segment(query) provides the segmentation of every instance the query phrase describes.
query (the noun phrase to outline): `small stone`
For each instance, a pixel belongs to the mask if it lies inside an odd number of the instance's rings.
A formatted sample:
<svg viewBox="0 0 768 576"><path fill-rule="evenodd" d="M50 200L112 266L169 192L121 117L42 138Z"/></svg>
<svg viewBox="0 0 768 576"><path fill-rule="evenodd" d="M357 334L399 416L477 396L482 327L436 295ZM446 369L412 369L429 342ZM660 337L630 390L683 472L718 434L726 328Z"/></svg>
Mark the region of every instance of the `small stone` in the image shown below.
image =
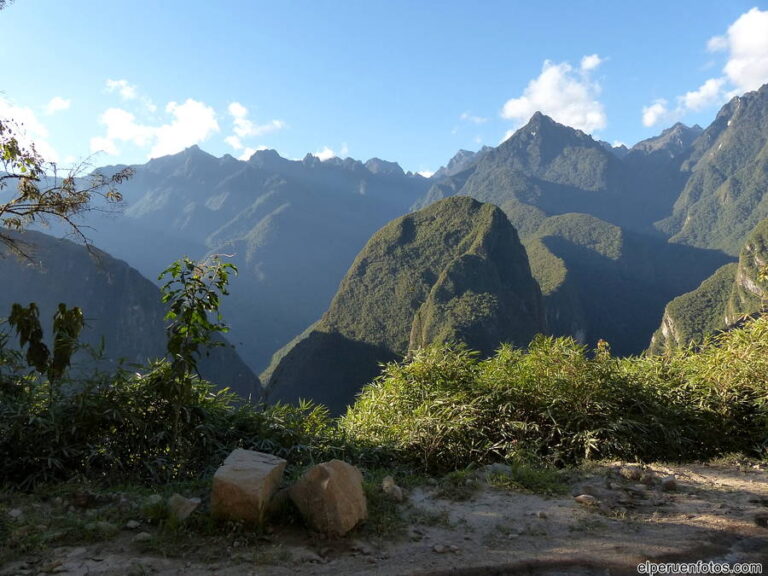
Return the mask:
<svg viewBox="0 0 768 576"><path fill-rule="evenodd" d="M640 483L647 486L652 486L657 480L656 476L653 472L647 471L641 475L640 479Z"/></svg>
<svg viewBox="0 0 768 576"><path fill-rule="evenodd" d="M451 552L455 553L459 553L460 551L459 547L455 545L450 545L449 548Z"/></svg>
<svg viewBox="0 0 768 576"><path fill-rule="evenodd" d="M97 521L86 524L85 528L91 532L95 532L103 536L113 536L119 531L117 526L111 522L103 521Z"/></svg>
<svg viewBox="0 0 768 576"><path fill-rule="evenodd" d="M543 519L547 519L548 517L548 515L543 511L537 511L535 514L537 518Z"/></svg>
<svg viewBox="0 0 768 576"><path fill-rule="evenodd" d="M442 554L448 551L447 547L441 544L435 544L432 549L434 553Z"/></svg>
<svg viewBox="0 0 768 576"><path fill-rule="evenodd" d="M129 520L125 525L125 529L130 530L134 530L140 527L141 525L142 524L138 521L134 520Z"/></svg>
<svg viewBox="0 0 768 576"><path fill-rule="evenodd" d="M583 494L575 497L575 501L582 505L589 506L595 506L599 504L598 499L591 495Z"/></svg>
<svg viewBox="0 0 768 576"><path fill-rule="evenodd" d="M359 553L365 556L372 555L373 551L370 547L363 543L358 541L354 541L351 546L350 549L355 552Z"/></svg>
<svg viewBox="0 0 768 576"><path fill-rule="evenodd" d="M7 512L8 516L9 516L15 520L19 519L23 515L23 511L20 509L17 508L10 510Z"/></svg>
<svg viewBox="0 0 768 576"><path fill-rule="evenodd" d="M132 542L137 543L145 543L151 540L152 539L152 535L150 533L146 532L140 532L132 538Z"/></svg>
<svg viewBox="0 0 768 576"><path fill-rule="evenodd" d="M197 509L201 502L200 498L187 498L177 493L175 493L168 499L167 504L170 515L178 521L182 522L185 520Z"/></svg>
<svg viewBox="0 0 768 576"><path fill-rule="evenodd" d="M382 481L382 489L385 494L391 499L397 502L403 502L404 496L402 488L397 485L394 480L392 476L386 476Z"/></svg>
<svg viewBox="0 0 768 576"><path fill-rule="evenodd" d="M297 563L322 563L323 559L320 555L313 551L308 549L297 549L292 552L292 560Z"/></svg>
<svg viewBox="0 0 768 576"><path fill-rule="evenodd" d="M661 479L661 489L664 491L675 491L677 488L677 481L675 475L671 475L665 477Z"/></svg>
<svg viewBox="0 0 768 576"><path fill-rule="evenodd" d="M162 497L158 494L153 494L146 498L145 502L145 506L147 507L151 507L159 505L163 501Z"/></svg>
<svg viewBox="0 0 768 576"><path fill-rule="evenodd" d="M632 465L620 468L619 473L622 477L628 480L633 481L639 481L642 476L642 471L640 467Z"/></svg>

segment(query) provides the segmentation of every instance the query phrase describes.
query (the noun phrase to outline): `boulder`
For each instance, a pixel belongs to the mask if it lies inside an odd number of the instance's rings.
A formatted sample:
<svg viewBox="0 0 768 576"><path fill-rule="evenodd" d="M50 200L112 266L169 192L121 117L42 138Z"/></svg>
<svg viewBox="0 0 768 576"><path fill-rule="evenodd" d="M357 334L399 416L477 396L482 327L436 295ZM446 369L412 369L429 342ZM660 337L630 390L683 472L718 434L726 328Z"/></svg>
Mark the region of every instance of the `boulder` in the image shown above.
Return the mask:
<svg viewBox="0 0 768 576"><path fill-rule="evenodd" d="M367 518L367 505L362 484L362 474L356 467L339 460L334 460L311 467L290 490L289 495L309 526L318 531L333 536L343 536L361 521Z"/></svg>
<svg viewBox="0 0 768 576"><path fill-rule="evenodd" d="M235 449L225 460L223 464L214 474L211 501L211 512L214 517L248 522L263 525L267 505L280 484L286 464L285 460L272 455L243 449Z"/></svg>

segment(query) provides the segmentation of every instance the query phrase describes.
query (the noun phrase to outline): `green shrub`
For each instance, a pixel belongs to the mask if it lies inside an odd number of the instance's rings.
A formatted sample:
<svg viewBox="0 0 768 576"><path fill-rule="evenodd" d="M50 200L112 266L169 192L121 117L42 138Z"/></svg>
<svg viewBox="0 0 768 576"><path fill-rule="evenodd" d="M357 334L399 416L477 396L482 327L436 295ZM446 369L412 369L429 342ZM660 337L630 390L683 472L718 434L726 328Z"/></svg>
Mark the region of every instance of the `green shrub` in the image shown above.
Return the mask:
<svg viewBox="0 0 768 576"><path fill-rule="evenodd" d="M537 337L525 352L504 345L495 356L481 362L468 350L438 344L415 353L407 362L387 364L381 376L365 388L339 424L352 441L386 446L401 458L430 470L451 470L482 462L504 460L514 462L534 457L559 466L593 458L688 460L734 451L765 453L768 441L768 317L763 316L737 330L714 337L697 350L686 350L664 357L614 358L604 342L591 352L569 338Z"/></svg>

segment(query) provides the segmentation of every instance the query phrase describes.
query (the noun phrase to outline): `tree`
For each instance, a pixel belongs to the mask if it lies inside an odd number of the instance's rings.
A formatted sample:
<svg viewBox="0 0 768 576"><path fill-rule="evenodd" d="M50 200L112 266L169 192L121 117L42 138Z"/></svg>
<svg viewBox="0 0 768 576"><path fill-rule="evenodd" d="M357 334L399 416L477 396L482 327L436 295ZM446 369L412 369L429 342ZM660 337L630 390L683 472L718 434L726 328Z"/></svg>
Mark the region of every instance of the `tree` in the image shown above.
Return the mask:
<svg viewBox="0 0 768 576"><path fill-rule="evenodd" d="M109 176L96 172L81 178L85 164L79 164L62 177L55 163L46 161L36 152L34 144L26 146L19 141L20 128L14 121L0 119L0 242L15 252L26 256L17 237L9 234L8 230L19 231L35 223L46 223L50 217L66 223L73 234L88 244L81 227L74 219L78 215L93 208L92 201L97 197L103 198L107 204L114 204L123 200L116 187L134 173L129 167ZM3 192L12 183L16 183L16 191L8 195Z"/></svg>

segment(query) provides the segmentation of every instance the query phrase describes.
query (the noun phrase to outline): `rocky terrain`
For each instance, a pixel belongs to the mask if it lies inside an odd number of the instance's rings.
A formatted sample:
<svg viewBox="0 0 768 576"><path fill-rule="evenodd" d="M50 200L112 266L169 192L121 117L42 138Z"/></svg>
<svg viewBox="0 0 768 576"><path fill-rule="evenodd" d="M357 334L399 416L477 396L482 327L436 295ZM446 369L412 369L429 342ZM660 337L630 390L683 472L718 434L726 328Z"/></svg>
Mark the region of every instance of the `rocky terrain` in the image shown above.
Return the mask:
<svg viewBox="0 0 768 576"><path fill-rule="evenodd" d="M503 488L504 466L489 467L465 477L463 486L447 491L442 480L423 480L405 490L405 501L395 506L402 521L388 524L372 510L368 523L341 538L328 538L295 525L276 522L259 534L230 526L201 533L210 489L202 485L196 489L204 503L189 519L195 527L162 528L141 512L148 495L114 493L88 499L79 492L48 498L3 496L1 503L11 541L22 540L38 523L47 524L43 546L33 552L17 554L0 567L1 576L50 574L111 576L155 574L161 576L308 575L397 574L422 575L558 574L637 574L636 565L642 562L768 562L768 473L765 464L732 461L706 464L649 466L610 464L595 465L571 477L564 495L538 495L510 487ZM63 514L70 514L65 529L61 525Z"/></svg>

